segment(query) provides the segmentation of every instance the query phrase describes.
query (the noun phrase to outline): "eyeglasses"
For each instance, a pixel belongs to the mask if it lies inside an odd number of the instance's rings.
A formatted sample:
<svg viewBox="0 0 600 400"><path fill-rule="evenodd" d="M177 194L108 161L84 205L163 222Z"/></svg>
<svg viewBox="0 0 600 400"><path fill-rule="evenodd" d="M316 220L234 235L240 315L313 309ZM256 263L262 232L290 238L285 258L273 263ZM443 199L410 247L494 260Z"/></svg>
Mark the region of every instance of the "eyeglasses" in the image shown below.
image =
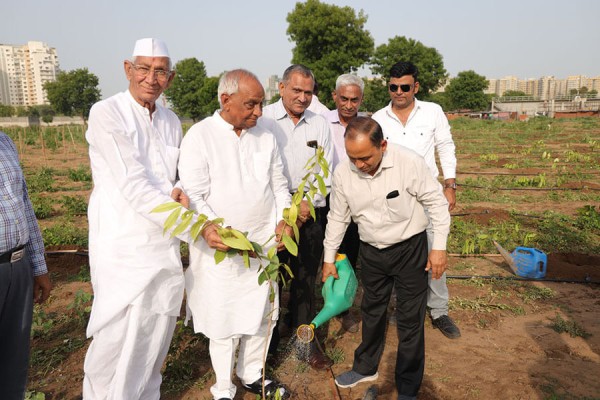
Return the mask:
<svg viewBox="0 0 600 400"><path fill-rule="evenodd" d="M413 85L409 84L404 84L400 85L394 84L390 84L389 86L389 90L394 93L398 91L399 87L400 88L402 92L409 92L412 88Z"/></svg>
<svg viewBox="0 0 600 400"><path fill-rule="evenodd" d="M155 78L160 81L166 81L171 75L172 71L161 69L153 69L146 66L130 63L135 70L139 76L146 78L150 73L152 71Z"/></svg>

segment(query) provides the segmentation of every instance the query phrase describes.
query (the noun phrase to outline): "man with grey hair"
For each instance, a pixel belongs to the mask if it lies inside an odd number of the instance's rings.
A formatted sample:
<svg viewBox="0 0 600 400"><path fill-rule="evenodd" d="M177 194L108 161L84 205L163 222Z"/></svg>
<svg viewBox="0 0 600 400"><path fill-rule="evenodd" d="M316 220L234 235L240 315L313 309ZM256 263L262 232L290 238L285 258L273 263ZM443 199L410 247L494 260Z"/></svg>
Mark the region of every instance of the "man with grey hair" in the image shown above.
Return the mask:
<svg viewBox="0 0 600 400"><path fill-rule="evenodd" d="M333 160L329 125L323 117L314 113L307 109L312 99L315 79L311 70L300 64L294 64L287 68L279 85L280 101L265 107L261 121L275 135L281 153L284 166L284 173L287 178L289 192L295 192L307 172L304 167L309 159L314 156L319 145L323 148L326 160L331 167ZM316 314L315 299L314 294L317 274L323 250L323 230L319 222L321 217L321 208L325 206L325 198L317 193L312 200L315 210L317 221L312 220L307 202L303 201L300 208L299 219L303 224L300 230L298 257L289 255L289 261L294 277L290 286L290 298L288 306L288 327L295 328L302 324L309 324ZM322 369L331 365L332 361L320 351L313 340L308 360L310 365L316 369ZM278 338L276 330L271 353L275 351ZM330 188L331 174L324 180L327 187Z"/></svg>
<svg viewBox="0 0 600 400"><path fill-rule="evenodd" d="M348 159L346 152L344 141L344 133L349 122L358 115L358 112L363 99L364 85L364 81L356 75L352 74L342 74L337 78L335 90L331 93L337 108L322 114L329 123L331 131L331 139L334 151L333 158L332 171L334 171L337 165L342 161ZM358 227L354 222L350 222L338 252L346 254L352 266L356 267L357 260L360 241L358 233ZM359 326L359 322L355 320L348 310L340 315L342 326L346 331L353 333L358 332ZM327 213L329 210L329 196L327 196L327 202L323 215L323 223L324 229L327 222Z"/></svg>
<svg viewBox="0 0 600 400"><path fill-rule="evenodd" d="M227 72L220 79L218 93L221 108L210 117L192 126L183 139L179 169L183 189L189 196L192 209L208 216L209 220L223 218L226 225L247 233L250 240L261 244L269 241L267 247L276 246L280 251L284 246L279 240L284 227L291 236L291 229L282 221L283 210L290 205L291 197L274 135L256 122L262 114L264 90L256 76L248 71L239 69ZM190 265L185 274L188 310L193 319L194 330L210 339L209 349L216 380L210 390L215 399L234 399L236 388L232 381L232 373L238 348L236 373L246 390L262 395L262 371L268 346L278 313L278 300L271 304L269 296L271 286L277 292L278 288L275 282L258 283L259 260L251 258L249 268L245 266L242 256L228 257L216 265L214 257L215 250L229 251L218 234L216 225L210 225L202 231L202 239L190 246ZM265 381L265 396L271 397L277 392L285 398L288 394L284 386L268 377ZM269 239L275 234L275 241Z"/></svg>
<svg viewBox="0 0 600 400"><path fill-rule="evenodd" d="M89 153L94 184L88 207L89 233L89 258L94 299L86 336L93 338L86 355L84 366L83 398L87 400L102 399L159 399L162 378L160 372L167 354L183 298L184 280L179 248L180 240L163 235L163 226L167 215L150 212L156 206L177 199L185 205L188 200L174 186L182 132L179 120L174 113L155 102L173 80L174 74L166 45L160 39L144 38L136 42L132 59L124 61L124 70L129 83L128 90L96 103L91 110L86 138L89 143ZM180 235L184 240L190 235Z"/></svg>

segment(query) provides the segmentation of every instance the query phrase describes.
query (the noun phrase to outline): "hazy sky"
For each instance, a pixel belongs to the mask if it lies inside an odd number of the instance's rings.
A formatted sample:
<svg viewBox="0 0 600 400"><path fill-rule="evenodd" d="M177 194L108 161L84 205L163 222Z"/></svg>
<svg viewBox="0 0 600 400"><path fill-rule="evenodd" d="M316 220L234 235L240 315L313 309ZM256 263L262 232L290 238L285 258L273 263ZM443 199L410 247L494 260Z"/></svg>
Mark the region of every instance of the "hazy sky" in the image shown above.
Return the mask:
<svg viewBox="0 0 600 400"><path fill-rule="evenodd" d="M194 57L205 63L209 75L218 75L224 70L243 67L255 72L264 83L269 74L281 75L290 62L292 45L288 38L286 17L297 2L290 0L219 1L185 0L100 0L96 1L76 0L3 0L0 10L0 43L19 45L31 40L42 41L57 49L62 70L86 67L99 77L103 98L127 88L121 62L130 56L135 40L144 37L159 37L167 42L173 61ZM574 75L600 76L600 0L503 0L425 0L421 1L377 0L326 0L327 3L362 9L368 16L366 27L374 38L376 47L394 36L406 36L436 49L442 54L446 70L453 76L462 71L472 70L491 79L512 75L524 79L552 75L559 79Z"/></svg>

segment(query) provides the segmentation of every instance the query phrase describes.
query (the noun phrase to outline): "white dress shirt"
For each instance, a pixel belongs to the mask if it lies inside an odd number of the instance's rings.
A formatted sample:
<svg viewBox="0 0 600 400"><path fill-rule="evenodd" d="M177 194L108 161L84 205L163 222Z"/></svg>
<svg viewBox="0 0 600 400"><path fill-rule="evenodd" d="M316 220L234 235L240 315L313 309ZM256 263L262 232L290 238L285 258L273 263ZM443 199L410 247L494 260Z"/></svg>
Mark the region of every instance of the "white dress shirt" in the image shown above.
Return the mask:
<svg viewBox="0 0 600 400"><path fill-rule="evenodd" d="M348 159L345 148L344 134L345 134L346 127L341 124L338 111L339 110L335 109L322 114L325 119L329 122L330 126L331 136L331 140L333 147L333 165L332 169L334 172L336 167L340 162Z"/></svg>
<svg viewBox="0 0 600 400"><path fill-rule="evenodd" d="M313 95L312 98L311 102L307 109L317 114L321 115L329 111L329 110L323 103L322 104L317 96L318 95Z"/></svg>
<svg viewBox="0 0 600 400"><path fill-rule="evenodd" d="M303 178L308 172L304 167L309 159L315 155L315 149L308 146L309 142L314 141L323 148L325 157L331 170L333 159L333 150L331 144L329 124L323 117L307 110L296 125L287 113L280 98L279 102L266 106L263 110L263 115L259 121L275 135L284 166L284 173L288 180L288 187L290 192L296 192ZM321 207L325 205L325 198L317 193L313 202L315 207ZM324 179L328 192L330 188L331 172L328 177ZM316 165L314 172L318 173L322 170Z"/></svg>
<svg viewBox="0 0 600 400"><path fill-rule="evenodd" d="M86 133L94 185L88 208L89 232L89 255L94 298L87 334L91 336L109 322L121 311L130 304L139 304L156 313L174 316L179 315L183 294L184 284L178 239L171 239L163 234L163 224L169 213L150 213L158 205L173 201L170 196L176 177L177 163L182 132L179 119L173 112L157 104L151 120L148 110L135 101L130 92L126 91L99 102L92 107Z"/></svg>
<svg viewBox="0 0 600 400"><path fill-rule="evenodd" d="M425 231L431 218L433 226L433 250L445 250L450 224L450 218L447 201L439 187L439 183L433 178L422 157L411 150L390 143L383 156L380 166L373 176L361 172L348 160L339 164L334 173L330 205L324 243L324 262L334 262L336 253L343 239L347 227L352 219L358 226L360 240L380 249L383 249L408 239L416 234ZM429 218L425 212L424 208L428 208Z"/></svg>
<svg viewBox="0 0 600 400"><path fill-rule="evenodd" d="M455 147L450 130L450 125L441 107L436 103L421 101L415 99L413 108L405 125L404 126L392 110L391 102L384 108L376 112L372 117L381 125L385 138L391 143L399 144L415 151L424 158L434 178L439 177L439 171L434 157L437 150L442 170L444 179L451 179L456 177L456 166Z"/></svg>
<svg viewBox="0 0 600 400"><path fill-rule="evenodd" d="M247 232L249 239L262 245L274 234L277 224L282 218L284 208L289 207L291 197L274 135L259 125L244 131L238 137L231 124L227 123L217 110L214 115L194 125L187 133L182 141L179 173L184 191L190 198L192 208L212 219L219 217L224 219L224 224L242 232ZM265 309L269 309L269 283L258 284L258 261L252 258L250 269L244 266L242 256L228 257L216 266L214 259L215 249L209 247L205 240L201 239L190 246L190 266L185 273L186 281L187 303L194 320L194 329L212 339L221 339L236 335L252 335L256 333L264 316ZM272 316L276 320L278 304ZM270 247L275 243L271 238Z"/></svg>

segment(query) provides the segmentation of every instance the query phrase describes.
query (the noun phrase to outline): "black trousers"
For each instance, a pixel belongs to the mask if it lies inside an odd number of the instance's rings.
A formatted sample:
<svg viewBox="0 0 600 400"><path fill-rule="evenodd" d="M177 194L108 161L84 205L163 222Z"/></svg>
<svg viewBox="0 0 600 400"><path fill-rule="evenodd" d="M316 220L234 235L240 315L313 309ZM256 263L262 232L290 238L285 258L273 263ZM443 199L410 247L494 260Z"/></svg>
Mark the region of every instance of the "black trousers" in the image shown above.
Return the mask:
<svg viewBox="0 0 600 400"><path fill-rule="evenodd" d="M376 373L382 356L385 342L387 323L387 308L392 290L395 289L397 298L397 327L399 339L395 373L395 381L399 395L416 396L418 392L423 378L425 358L424 335L424 325L427 296L427 274L425 270L428 254L426 233L422 232L407 240L381 250L363 242L361 243L359 259L361 266L361 280L364 294L361 306L362 318L362 341L355 352L353 370L364 375L372 375Z"/></svg>
<svg viewBox="0 0 600 400"><path fill-rule="evenodd" d="M315 304L315 290L317 273L320 266L323 249L323 231L319 221L321 216L320 209L316 209L317 222L311 219L304 223L300 229L300 238L298 256L293 256L286 251L280 252L279 257L280 261L288 264L294 275L290 285L290 295L287 307L289 313L285 316L287 324L294 329L302 324L309 324L316 315ZM281 315L273 332L269 349L269 354L275 354L280 338L278 329L281 319Z"/></svg>
<svg viewBox="0 0 600 400"><path fill-rule="evenodd" d="M7 262L0 264L0 397L4 400L22 400L25 396L28 368L30 342L30 336L33 308L33 272L28 258L26 254L22 259L14 263Z"/></svg>

